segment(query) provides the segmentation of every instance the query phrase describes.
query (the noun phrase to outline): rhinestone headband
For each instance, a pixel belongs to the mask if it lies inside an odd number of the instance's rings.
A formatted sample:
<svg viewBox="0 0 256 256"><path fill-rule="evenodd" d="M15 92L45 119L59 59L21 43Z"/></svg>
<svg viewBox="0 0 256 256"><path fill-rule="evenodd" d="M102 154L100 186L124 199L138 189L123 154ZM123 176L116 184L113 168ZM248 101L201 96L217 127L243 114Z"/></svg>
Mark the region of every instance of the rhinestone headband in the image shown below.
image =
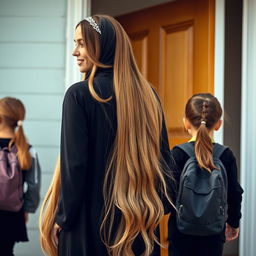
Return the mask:
<svg viewBox="0 0 256 256"><path fill-rule="evenodd" d="M95 31L96 30L100 35L101 33L101 31L98 25L92 17L88 17L84 19L87 21L88 21Z"/></svg>

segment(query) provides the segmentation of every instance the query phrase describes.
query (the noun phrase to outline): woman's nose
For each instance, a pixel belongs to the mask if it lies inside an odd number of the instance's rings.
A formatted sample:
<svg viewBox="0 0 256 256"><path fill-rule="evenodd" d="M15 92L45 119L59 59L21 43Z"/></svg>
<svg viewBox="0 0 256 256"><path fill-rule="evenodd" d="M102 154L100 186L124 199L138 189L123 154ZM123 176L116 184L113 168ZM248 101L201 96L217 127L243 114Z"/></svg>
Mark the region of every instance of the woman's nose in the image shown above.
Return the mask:
<svg viewBox="0 0 256 256"><path fill-rule="evenodd" d="M79 51L78 53L77 49L76 47L73 51L72 55L74 56L78 56L79 55Z"/></svg>

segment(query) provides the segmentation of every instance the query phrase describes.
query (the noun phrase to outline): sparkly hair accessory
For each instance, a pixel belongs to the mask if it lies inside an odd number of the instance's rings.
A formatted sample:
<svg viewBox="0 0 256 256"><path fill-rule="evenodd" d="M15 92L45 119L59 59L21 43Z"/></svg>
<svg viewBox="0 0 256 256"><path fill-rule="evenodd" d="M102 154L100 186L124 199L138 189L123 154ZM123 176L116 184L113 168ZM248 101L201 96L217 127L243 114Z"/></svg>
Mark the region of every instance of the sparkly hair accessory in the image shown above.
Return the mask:
<svg viewBox="0 0 256 256"><path fill-rule="evenodd" d="M206 125L206 121L202 120L201 123L202 124Z"/></svg>
<svg viewBox="0 0 256 256"><path fill-rule="evenodd" d="M17 123L17 127L18 125L19 127L23 125L22 119L21 121L20 119Z"/></svg>
<svg viewBox="0 0 256 256"><path fill-rule="evenodd" d="M101 31L98 25L92 17L88 17L84 19L87 21L88 21L95 31L96 30L100 35L101 33Z"/></svg>

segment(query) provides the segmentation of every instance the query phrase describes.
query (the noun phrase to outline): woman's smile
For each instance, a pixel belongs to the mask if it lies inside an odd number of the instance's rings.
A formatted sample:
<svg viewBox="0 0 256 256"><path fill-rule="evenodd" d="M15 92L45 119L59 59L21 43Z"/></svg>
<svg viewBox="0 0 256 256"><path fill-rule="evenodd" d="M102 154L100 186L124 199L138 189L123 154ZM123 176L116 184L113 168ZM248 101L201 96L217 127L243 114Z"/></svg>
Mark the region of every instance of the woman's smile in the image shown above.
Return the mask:
<svg viewBox="0 0 256 256"><path fill-rule="evenodd" d="M84 59L77 59L77 63L79 67L82 63L83 63Z"/></svg>

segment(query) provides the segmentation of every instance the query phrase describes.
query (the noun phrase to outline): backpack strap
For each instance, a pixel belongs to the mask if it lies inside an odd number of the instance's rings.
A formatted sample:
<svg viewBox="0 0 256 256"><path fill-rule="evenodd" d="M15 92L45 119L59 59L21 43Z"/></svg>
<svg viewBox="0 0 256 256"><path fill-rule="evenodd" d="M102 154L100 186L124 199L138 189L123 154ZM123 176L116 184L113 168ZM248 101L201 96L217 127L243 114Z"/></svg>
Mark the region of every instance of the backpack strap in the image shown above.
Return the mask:
<svg viewBox="0 0 256 256"><path fill-rule="evenodd" d="M8 147L0 147L0 150L3 151L7 151L8 152L9 151Z"/></svg>
<svg viewBox="0 0 256 256"><path fill-rule="evenodd" d="M174 147L177 147L183 150L189 157L193 157L195 156L194 145L192 143L186 142L188 143L184 143L176 146Z"/></svg>
<svg viewBox="0 0 256 256"><path fill-rule="evenodd" d="M13 145L10 151L16 154L17 154L18 150L16 145Z"/></svg>
<svg viewBox="0 0 256 256"><path fill-rule="evenodd" d="M216 158L220 158L223 153L228 147L220 144L219 143L215 143L214 145L213 152L213 157Z"/></svg>
<svg viewBox="0 0 256 256"><path fill-rule="evenodd" d="M0 147L0 151L1 150L8 152L12 152L16 154L17 154L18 150L16 146L17 145L13 145L10 150L9 147Z"/></svg>
<svg viewBox="0 0 256 256"><path fill-rule="evenodd" d="M191 143L187 142L176 146L174 147L177 147L181 149L190 157L191 157L195 156L194 145ZM226 146L224 146L218 143L215 143L213 149L213 157L218 158L220 158L223 153L228 147Z"/></svg>

